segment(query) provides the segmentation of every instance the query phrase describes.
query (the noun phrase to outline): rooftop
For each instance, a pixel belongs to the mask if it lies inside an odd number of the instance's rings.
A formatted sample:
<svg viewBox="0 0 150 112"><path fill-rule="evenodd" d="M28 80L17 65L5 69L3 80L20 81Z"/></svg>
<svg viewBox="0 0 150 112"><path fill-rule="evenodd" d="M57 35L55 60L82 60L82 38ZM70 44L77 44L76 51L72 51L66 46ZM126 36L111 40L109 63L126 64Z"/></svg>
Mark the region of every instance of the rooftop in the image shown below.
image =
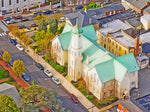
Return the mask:
<svg viewBox="0 0 150 112"><path fill-rule="evenodd" d="M110 34L115 40L119 42L123 45L127 46L128 47L134 47L134 39L133 39L126 34L124 33L120 30L121 31L113 32L115 33L110 33Z"/></svg>
<svg viewBox="0 0 150 112"><path fill-rule="evenodd" d="M99 29L98 31L105 35L107 35L107 33L109 33L117 31L121 29L126 30L132 28L120 20L118 19L116 20L114 20L105 24L102 25L104 28Z"/></svg>
<svg viewBox="0 0 150 112"><path fill-rule="evenodd" d="M140 18L134 17L135 18L131 18L126 20L125 21L133 27L135 27L135 28L141 25Z"/></svg>
<svg viewBox="0 0 150 112"><path fill-rule="evenodd" d="M141 35L140 36L140 40L142 43L142 44L146 43L150 43L150 31Z"/></svg>
<svg viewBox="0 0 150 112"><path fill-rule="evenodd" d="M20 97L20 96L15 86L13 85L12 85L6 83L2 83L4 84L0 84L0 94L4 94L8 95L12 98L13 98L18 107L19 107Z"/></svg>
<svg viewBox="0 0 150 112"><path fill-rule="evenodd" d="M150 0L124 0L136 7L140 9L144 8L146 5L146 3Z"/></svg>
<svg viewBox="0 0 150 112"><path fill-rule="evenodd" d="M145 16L142 16L140 17L146 20L150 20L150 15L143 15Z"/></svg>
<svg viewBox="0 0 150 112"><path fill-rule="evenodd" d="M144 11L150 14L150 6L146 8L145 7Z"/></svg>

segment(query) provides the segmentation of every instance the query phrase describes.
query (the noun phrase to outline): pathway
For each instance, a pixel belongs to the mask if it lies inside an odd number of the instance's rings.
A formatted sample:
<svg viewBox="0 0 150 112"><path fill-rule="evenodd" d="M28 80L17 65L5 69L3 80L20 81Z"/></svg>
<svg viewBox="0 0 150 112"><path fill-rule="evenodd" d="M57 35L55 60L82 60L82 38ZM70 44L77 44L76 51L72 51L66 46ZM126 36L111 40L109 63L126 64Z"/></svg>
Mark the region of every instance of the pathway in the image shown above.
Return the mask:
<svg viewBox="0 0 150 112"><path fill-rule="evenodd" d="M8 78L3 78L5 79L1 79L0 82L1 83L6 81L10 79Z"/></svg>
<svg viewBox="0 0 150 112"><path fill-rule="evenodd" d="M23 87L25 88L29 86L21 79L14 74L11 67L10 66L6 66L6 63L2 60L0 60L0 64L4 69L9 71L10 76L14 77L13 78L17 83L18 84Z"/></svg>

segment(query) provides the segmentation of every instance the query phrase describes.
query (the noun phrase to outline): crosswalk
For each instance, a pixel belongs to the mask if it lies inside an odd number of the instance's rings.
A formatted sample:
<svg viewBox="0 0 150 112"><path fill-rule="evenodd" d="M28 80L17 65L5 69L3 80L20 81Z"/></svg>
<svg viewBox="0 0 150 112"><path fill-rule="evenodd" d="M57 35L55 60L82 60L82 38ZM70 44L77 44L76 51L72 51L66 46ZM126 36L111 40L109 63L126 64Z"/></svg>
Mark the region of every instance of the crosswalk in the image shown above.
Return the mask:
<svg viewBox="0 0 150 112"><path fill-rule="evenodd" d="M0 37L5 36L8 34L6 32L2 32L1 34L0 32Z"/></svg>

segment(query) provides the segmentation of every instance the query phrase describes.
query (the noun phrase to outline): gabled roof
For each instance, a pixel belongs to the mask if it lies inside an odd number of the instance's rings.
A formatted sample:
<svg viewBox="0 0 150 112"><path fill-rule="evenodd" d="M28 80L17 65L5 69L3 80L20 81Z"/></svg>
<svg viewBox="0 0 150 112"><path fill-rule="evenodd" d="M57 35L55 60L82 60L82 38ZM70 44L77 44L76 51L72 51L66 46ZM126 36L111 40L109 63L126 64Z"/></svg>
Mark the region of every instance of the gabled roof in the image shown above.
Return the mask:
<svg viewBox="0 0 150 112"><path fill-rule="evenodd" d="M139 67L134 57L133 53L131 53L118 57L116 57L116 60L120 63L125 67L126 67L129 73L139 70Z"/></svg>
<svg viewBox="0 0 150 112"><path fill-rule="evenodd" d="M147 2L149 1L147 0L124 0L136 7L140 9L144 8L145 7Z"/></svg>
<svg viewBox="0 0 150 112"><path fill-rule="evenodd" d="M61 33L59 36L58 34L58 38L63 50L67 50L71 39L71 34L72 36L71 32L66 32L65 33Z"/></svg>
<svg viewBox="0 0 150 112"><path fill-rule="evenodd" d="M3 94L9 95L12 99L13 98L18 107L19 107L20 100L20 96L15 86L13 85L8 84L6 83L2 83L4 84L0 84L0 95Z"/></svg>
<svg viewBox="0 0 150 112"><path fill-rule="evenodd" d="M82 27L90 25L90 18L92 21L91 25L92 24L93 25L98 23L98 21L94 18L83 11L78 11L80 12L72 13L65 15L70 21L73 26L76 25L76 21L78 17L79 22L78 23L79 27Z"/></svg>

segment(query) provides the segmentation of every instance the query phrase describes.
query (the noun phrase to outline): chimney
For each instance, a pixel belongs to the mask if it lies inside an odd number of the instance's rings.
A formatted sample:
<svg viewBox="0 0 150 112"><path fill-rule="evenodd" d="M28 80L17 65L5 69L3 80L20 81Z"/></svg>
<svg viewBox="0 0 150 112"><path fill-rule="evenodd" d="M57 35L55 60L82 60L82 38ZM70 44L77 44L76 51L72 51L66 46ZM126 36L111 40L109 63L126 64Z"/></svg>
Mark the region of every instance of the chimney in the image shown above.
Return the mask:
<svg viewBox="0 0 150 112"><path fill-rule="evenodd" d="M89 18L89 24L92 24L92 18Z"/></svg>
<svg viewBox="0 0 150 112"><path fill-rule="evenodd" d="M137 37L135 38L134 51L134 55L135 57L138 56L139 52L139 37Z"/></svg>

